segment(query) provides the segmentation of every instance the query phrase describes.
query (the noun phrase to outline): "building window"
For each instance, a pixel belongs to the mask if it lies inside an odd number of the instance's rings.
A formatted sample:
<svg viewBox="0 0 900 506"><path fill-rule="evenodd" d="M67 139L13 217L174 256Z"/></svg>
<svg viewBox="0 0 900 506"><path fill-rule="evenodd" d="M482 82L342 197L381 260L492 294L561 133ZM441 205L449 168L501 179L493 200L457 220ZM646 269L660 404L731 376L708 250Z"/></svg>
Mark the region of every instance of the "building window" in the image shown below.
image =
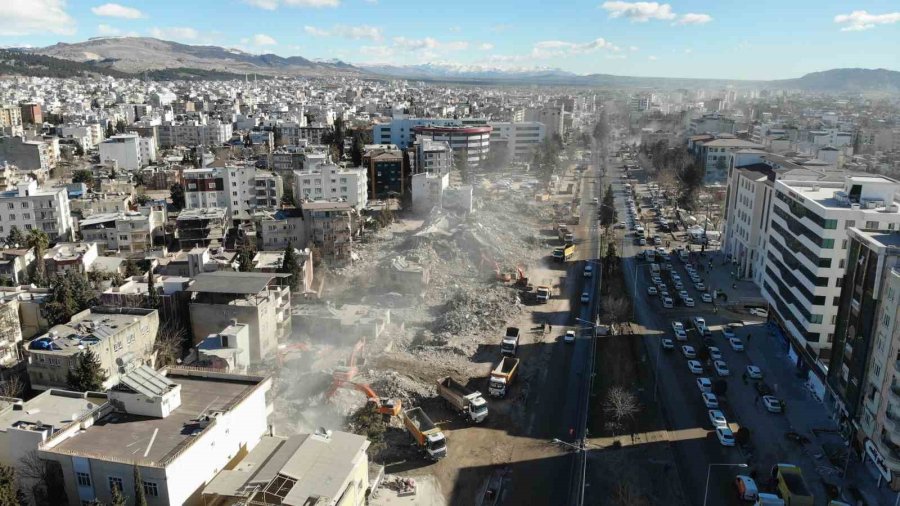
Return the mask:
<svg viewBox="0 0 900 506"><path fill-rule="evenodd" d="M26 224L25 227L26 230L30 230L34 227L30 224Z"/></svg>
<svg viewBox="0 0 900 506"><path fill-rule="evenodd" d="M152 497L157 497L159 496L157 483L143 480L142 481L143 488L146 495Z"/></svg>
<svg viewBox="0 0 900 506"><path fill-rule="evenodd" d="M868 230L877 230L878 228L878 222L876 221L866 221L865 228Z"/></svg>
<svg viewBox="0 0 900 506"><path fill-rule="evenodd" d="M22 203L21 207L27 209L29 206L28 202L22 202L21 205Z"/></svg>
<svg viewBox="0 0 900 506"><path fill-rule="evenodd" d="M13 209L15 208L14 203L8 203L8 209Z"/></svg>
<svg viewBox="0 0 900 506"><path fill-rule="evenodd" d="M113 348L115 352L120 352L123 346L121 342L121 340L116 340L113 345Z"/></svg>
<svg viewBox="0 0 900 506"><path fill-rule="evenodd" d="M91 487L91 479L89 474L80 472L76 472L76 480L79 487Z"/></svg>
<svg viewBox="0 0 900 506"><path fill-rule="evenodd" d="M845 228L850 228L855 227L855 220L848 220L845 225Z"/></svg>
<svg viewBox="0 0 900 506"><path fill-rule="evenodd" d="M116 490L120 492L124 491L123 479L119 477L109 476L108 479L109 490L111 494Z"/></svg>

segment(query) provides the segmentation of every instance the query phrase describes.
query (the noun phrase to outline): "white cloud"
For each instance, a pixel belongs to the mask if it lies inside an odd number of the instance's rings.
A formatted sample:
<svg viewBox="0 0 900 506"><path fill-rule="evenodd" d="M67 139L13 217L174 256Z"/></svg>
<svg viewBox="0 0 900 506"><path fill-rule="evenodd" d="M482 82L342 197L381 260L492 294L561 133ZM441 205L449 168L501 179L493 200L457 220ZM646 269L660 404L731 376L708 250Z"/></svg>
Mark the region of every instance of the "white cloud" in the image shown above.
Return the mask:
<svg viewBox="0 0 900 506"><path fill-rule="evenodd" d="M672 12L670 4L662 4L655 2L635 2L613 1L607 1L602 4L601 8L609 12L612 18L624 17L637 22L645 22L651 19L666 20L674 19L677 16Z"/></svg>
<svg viewBox="0 0 900 506"><path fill-rule="evenodd" d="M277 9L278 5L278 0L243 0L243 2L249 5L266 10L273 10Z"/></svg>
<svg viewBox="0 0 900 506"><path fill-rule="evenodd" d="M393 40L395 45L403 49L409 50L411 51L425 49L435 49L439 44L436 39L429 37L422 39L409 39L405 37L395 37Z"/></svg>
<svg viewBox="0 0 900 506"><path fill-rule="evenodd" d="M843 14L835 16L834 22L842 26L841 31L861 31L871 29L878 25L894 24L900 22L900 12L895 12L880 14L871 14L864 10L854 11L849 14Z"/></svg>
<svg viewBox="0 0 900 506"><path fill-rule="evenodd" d="M266 46L277 45L277 41L272 37L268 35L264 34L255 34L251 39L252 44L259 46Z"/></svg>
<svg viewBox="0 0 900 506"><path fill-rule="evenodd" d="M329 31L312 26L306 25L308 26L304 26L304 32L311 36L318 37L326 37L330 35Z"/></svg>
<svg viewBox="0 0 900 506"><path fill-rule="evenodd" d="M706 14L698 13L688 13L681 16L675 24L678 25L696 25L705 24L710 22L714 19L712 17Z"/></svg>
<svg viewBox="0 0 900 506"><path fill-rule="evenodd" d="M378 4L378 0L363 0L367 3L372 4Z"/></svg>
<svg viewBox="0 0 900 506"><path fill-rule="evenodd" d="M575 43L555 40L538 42L534 44L532 51L532 58L548 58L580 54L595 51L599 49L606 49L612 51L619 51L620 48L602 38L597 39L584 43Z"/></svg>
<svg viewBox="0 0 900 506"><path fill-rule="evenodd" d="M391 47L384 45L380 45L376 46L364 46L359 49L360 54L366 57L364 61L377 62L383 62L394 56L395 52Z"/></svg>
<svg viewBox="0 0 900 506"><path fill-rule="evenodd" d="M656 61L657 59L657 57L652 55L650 56L648 56L648 60L651 61Z"/></svg>
<svg viewBox="0 0 900 506"><path fill-rule="evenodd" d="M195 29L188 27L170 27L166 28L152 27L149 32L151 36L159 39L170 40L188 40L192 41L199 38L199 33Z"/></svg>
<svg viewBox="0 0 900 506"><path fill-rule="evenodd" d="M623 54L611 54L605 56L605 59L612 60L622 60L627 59L627 56Z"/></svg>
<svg viewBox="0 0 900 506"><path fill-rule="evenodd" d="M635 52L639 50L640 49L636 46L630 46L629 49L630 51Z"/></svg>
<svg viewBox="0 0 900 506"><path fill-rule="evenodd" d="M692 49L688 48L689 49L684 49L684 53L687 54L691 54L693 52Z"/></svg>
<svg viewBox="0 0 900 506"><path fill-rule="evenodd" d="M484 51L488 51L494 49L494 44L490 43L481 43L478 47L478 49Z"/></svg>
<svg viewBox="0 0 900 506"><path fill-rule="evenodd" d="M71 35L75 33L76 22L66 11L66 0L4 0L2 6L3 20L0 24L0 36L19 36L49 32L54 34Z"/></svg>
<svg viewBox="0 0 900 506"><path fill-rule="evenodd" d="M138 19L146 16L141 11L135 8L129 7L114 3L107 3L90 9L97 16L121 18L126 19Z"/></svg>

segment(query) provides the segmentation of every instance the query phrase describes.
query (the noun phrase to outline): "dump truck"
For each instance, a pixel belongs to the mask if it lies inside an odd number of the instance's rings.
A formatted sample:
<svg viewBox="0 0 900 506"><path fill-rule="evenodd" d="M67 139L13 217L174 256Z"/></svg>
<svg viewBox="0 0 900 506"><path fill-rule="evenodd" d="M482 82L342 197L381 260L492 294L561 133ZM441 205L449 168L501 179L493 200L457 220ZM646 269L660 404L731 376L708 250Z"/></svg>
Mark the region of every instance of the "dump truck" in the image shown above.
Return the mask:
<svg viewBox="0 0 900 506"><path fill-rule="evenodd" d="M814 498L805 482L800 467L792 464L779 463L773 466L771 475L776 482L776 489L786 506L814 506Z"/></svg>
<svg viewBox="0 0 900 506"><path fill-rule="evenodd" d="M569 231L568 226L564 223L558 223L557 226L558 239L561 241L564 240L565 234L569 233Z"/></svg>
<svg viewBox="0 0 900 506"><path fill-rule="evenodd" d="M536 287L535 296L536 301L540 303L547 303L549 300L552 294L550 286L542 285Z"/></svg>
<svg viewBox="0 0 900 506"><path fill-rule="evenodd" d="M503 357L497 365L491 372L489 386L489 391L492 396L499 397L504 397L507 393L516 375L520 360L516 358Z"/></svg>
<svg viewBox="0 0 900 506"><path fill-rule="evenodd" d="M503 338L501 344L501 354L508 356L514 356L516 355L520 334L519 328L515 327L507 327L505 336Z"/></svg>
<svg viewBox="0 0 900 506"><path fill-rule="evenodd" d="M465 416L473 422L478 423L482 422L488 415L488 408L487 403L480 392L470 390L461 383L455 380L451 377L445 377L437 382L437 390L440 396L445 399L448 405L454 408L461 414Z"/></svg>
<svg viewBox="0 0 900 506"><path fill-rule="evenodd" d="M431 421L421 407L416 407L403 412L403 421L406 428L415 441L420 450L426 453L429 458L436 461L446 457L448 450L447 451L446 439L441 429Z"/></svg>
<svg viewBox="0 0 900 506"><path fill-rule="evenodd" d="M575 251L575 246L573 243L569 243L562 247L554 249L552 256L559 261L569 260Z"/></svg>

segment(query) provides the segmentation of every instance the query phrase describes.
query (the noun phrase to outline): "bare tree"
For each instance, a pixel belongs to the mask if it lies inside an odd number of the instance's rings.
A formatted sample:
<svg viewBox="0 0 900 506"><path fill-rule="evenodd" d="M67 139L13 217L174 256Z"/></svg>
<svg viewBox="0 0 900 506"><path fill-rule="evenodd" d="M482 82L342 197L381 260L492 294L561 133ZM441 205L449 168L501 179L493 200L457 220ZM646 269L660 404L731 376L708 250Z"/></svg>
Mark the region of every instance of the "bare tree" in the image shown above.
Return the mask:
<svg viewBox="0 0 900 506"><path fill-rule="evenodd" d="M32 503L38 506L50 506L67 503L68 499L66 495L65 484L61 467L57 461L42 460L35 449L25 455L20 459L18 469L23 488L31 497Z"/></svg>
<svg viewBox="0 0 900 506"><path fill-rule="evenodd" d="M627 298L614 295L607 295L602 302L602 307L609 323L612 324L618 323L627 320L631 313L630 303Z"/></svg>
<svg viewBox="0 0 900 506"><path fill-rule="evenodd" d="M0 383L0 397L19 398L25 390L25 385L18 376L10 376L1 382Z"/></svg>
<svg viewBox="0 0 900 506"><path fill-rule="evenodd" d="M183 327L173 322L167 322L159 327L154 345L157 355L157 366L163 366L174 365L179 358L181 358L184 341L187 334Z"/></svg>
<svg viewBox="0 0 900 506"><path fill-rule="evenodd" d="M649 502L646 498L629 479L622 479L616 486L613 492L614 504L618 506L649 506Z"/></svg>
<svg viewBox="0 0 900 506"><path fill-rule="evenodd" d="M640 405L638 400L634 394L624 388L617 386L610 388L603 404L603 411L608 417L610 421L615 423L619 427L623 426L627 422L629 425L640 410Z"/></svg>

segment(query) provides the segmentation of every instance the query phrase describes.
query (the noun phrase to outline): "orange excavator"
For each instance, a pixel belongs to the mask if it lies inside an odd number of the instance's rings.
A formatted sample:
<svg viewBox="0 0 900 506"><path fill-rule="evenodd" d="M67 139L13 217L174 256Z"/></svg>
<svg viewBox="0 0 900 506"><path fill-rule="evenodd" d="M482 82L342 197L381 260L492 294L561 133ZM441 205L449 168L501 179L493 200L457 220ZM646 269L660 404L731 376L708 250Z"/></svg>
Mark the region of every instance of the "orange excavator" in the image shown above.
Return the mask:
<svg viewBox="0 0 900 506"><path fill-rule="evenodd" d="M334 383L350 381L354 378L358 371L357 365L358 355L365 345L365 340L363 339L356 343L346 364L346 365L336 367L333 373Z"/></svg>
<svg viewBox="0 0 900 506"><path fill-rule="evenodd" d="M330 399L336 392L340 388L353 388L365 394L369 403L374 404L377 412L383 415L398 416L402 410L402 404L400 399L380 398L369 385L347 381L340 381L336 380L326 394L326 398Z"/></svg>

